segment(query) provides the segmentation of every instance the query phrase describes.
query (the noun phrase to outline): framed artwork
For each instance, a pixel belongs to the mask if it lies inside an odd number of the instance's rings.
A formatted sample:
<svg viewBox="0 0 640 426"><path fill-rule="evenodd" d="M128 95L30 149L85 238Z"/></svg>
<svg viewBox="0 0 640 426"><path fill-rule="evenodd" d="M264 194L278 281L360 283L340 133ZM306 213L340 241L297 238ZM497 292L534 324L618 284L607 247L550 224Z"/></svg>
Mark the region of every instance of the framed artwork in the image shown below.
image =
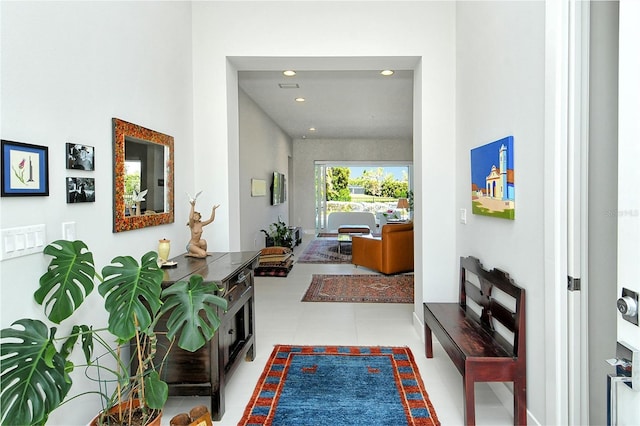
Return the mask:
<svg viewBox="0 0 640 426"><path fill-rule="evenodd" d="M251 179L251 196L254 197L262 197L266 195L266 182L265 180L257 179Z"/></svg>
<svg viewBox="0 0 640 426"><path fill-rule="evenodd" d="M67 203L72 203L95 202L95 182L94 178L74 177L66 177L67 195Z"/></svg>
<svg viewBox="0 0 640 426"><path fill-rule="evenodd" d="M66 143L66 169L94 171L94 147L92 146L78 144Z"/></svg>
<svg viewBox="0 0 640 426"><path fill-rule="evenodd" d="M515 191L514 168L514 136L509 136L471 150L471 178L472 212L475 214L513 220L515 219Z"/></svg>
<svg viewBox="0 0 640 426"><path fill-rule="evenodd" d="M1 196L49 196L48 161L48 147L16 142L5 140L1 140L1 167L2 169Z"/></svg>

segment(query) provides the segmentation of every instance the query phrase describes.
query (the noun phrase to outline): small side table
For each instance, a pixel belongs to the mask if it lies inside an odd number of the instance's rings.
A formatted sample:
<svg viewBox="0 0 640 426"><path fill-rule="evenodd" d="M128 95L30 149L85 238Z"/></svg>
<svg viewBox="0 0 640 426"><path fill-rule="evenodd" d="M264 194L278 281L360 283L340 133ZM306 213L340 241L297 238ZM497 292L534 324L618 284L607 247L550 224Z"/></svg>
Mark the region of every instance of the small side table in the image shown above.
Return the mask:
<svg viewBox="0 0 640 426"><path fill-rule="evenodd" d="M345 233L341 233L337 235L338 247L338 251L339 255L341 252L341 248L343 243L351 243L352 239L350 234Z"/></svg>
<svg viewBox="0 0 640 426"><path fill-rule="evenodd" d="M338 253L341 254L341 249L342 243L348 242L352 242L352 235L370 235L371 231L368 225L355 225L347 224L339 226L337 239L338 241Z"/></svg>
<svg viewBox="0 0 640 426"><path fill-rule="evenodd" d="M290 232L291 230L292 242L292 248L301 244L302 240L301 236L302 232L302 227L289 227Z"/></svg>

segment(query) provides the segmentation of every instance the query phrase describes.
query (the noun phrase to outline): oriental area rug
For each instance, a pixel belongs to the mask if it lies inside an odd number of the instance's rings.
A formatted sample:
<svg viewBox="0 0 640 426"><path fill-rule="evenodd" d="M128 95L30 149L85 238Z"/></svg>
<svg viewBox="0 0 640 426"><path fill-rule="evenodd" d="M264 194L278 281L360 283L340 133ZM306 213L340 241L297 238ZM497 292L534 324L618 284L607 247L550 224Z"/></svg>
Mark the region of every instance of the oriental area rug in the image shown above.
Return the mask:
<svg viewBox="0 0 640 426"><path fill-rule="evenodd" d="M340 254L338 251L338 243L337 238L316 238L310 242L302 253L298 258L296 262L299 263L312 263L316 264L329 263L351 263L351 242L343 243L340 248Z"/></svg>
<svg viewBox="0 0 640 426"><path fill-rule="evenodd" d="M310 285L302 299L303 302L337 302L360 303L414 303L414 274L385 276L381 275L336 275L314 274Z"/></svg>
<svg viewBox="0 0 640 426"><path fill-rule="evenodd" d="M277 345L273 351L258 382L251 398L238 425L269 425L288 426L311 425L315 426L378 425L427 425L434 426L440 424L430 401L411 351L405 347L296 346Z"/></svg>

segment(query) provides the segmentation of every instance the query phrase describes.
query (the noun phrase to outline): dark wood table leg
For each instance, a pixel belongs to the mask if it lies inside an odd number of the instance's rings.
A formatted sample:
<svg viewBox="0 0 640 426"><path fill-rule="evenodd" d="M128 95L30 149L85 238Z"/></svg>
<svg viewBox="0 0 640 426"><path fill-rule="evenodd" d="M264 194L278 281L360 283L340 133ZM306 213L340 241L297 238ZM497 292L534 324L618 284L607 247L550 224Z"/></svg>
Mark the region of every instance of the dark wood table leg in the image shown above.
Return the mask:
<svg viewBox="0 0 640 426"><path fill-rule="evenodd" d="M426 357L429 358L433 358L432 337L432 333L430 328L425 324L425 328L424 326L425 332L425 349Z"/></svg>

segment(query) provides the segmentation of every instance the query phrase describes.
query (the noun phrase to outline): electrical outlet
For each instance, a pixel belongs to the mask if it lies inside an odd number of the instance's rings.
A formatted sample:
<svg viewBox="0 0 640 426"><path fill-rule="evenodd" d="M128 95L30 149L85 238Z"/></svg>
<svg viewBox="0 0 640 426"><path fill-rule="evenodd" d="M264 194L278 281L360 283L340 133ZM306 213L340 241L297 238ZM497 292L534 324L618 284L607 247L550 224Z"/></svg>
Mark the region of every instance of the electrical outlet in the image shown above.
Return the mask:
<svg viewBox="0 0 640 426"><path fill-rule="evenodd" d="M62 224L62 238L65 240L71 241L75 241L76 237L76 223L74 222L65 222L63 223Z"/></svg>

